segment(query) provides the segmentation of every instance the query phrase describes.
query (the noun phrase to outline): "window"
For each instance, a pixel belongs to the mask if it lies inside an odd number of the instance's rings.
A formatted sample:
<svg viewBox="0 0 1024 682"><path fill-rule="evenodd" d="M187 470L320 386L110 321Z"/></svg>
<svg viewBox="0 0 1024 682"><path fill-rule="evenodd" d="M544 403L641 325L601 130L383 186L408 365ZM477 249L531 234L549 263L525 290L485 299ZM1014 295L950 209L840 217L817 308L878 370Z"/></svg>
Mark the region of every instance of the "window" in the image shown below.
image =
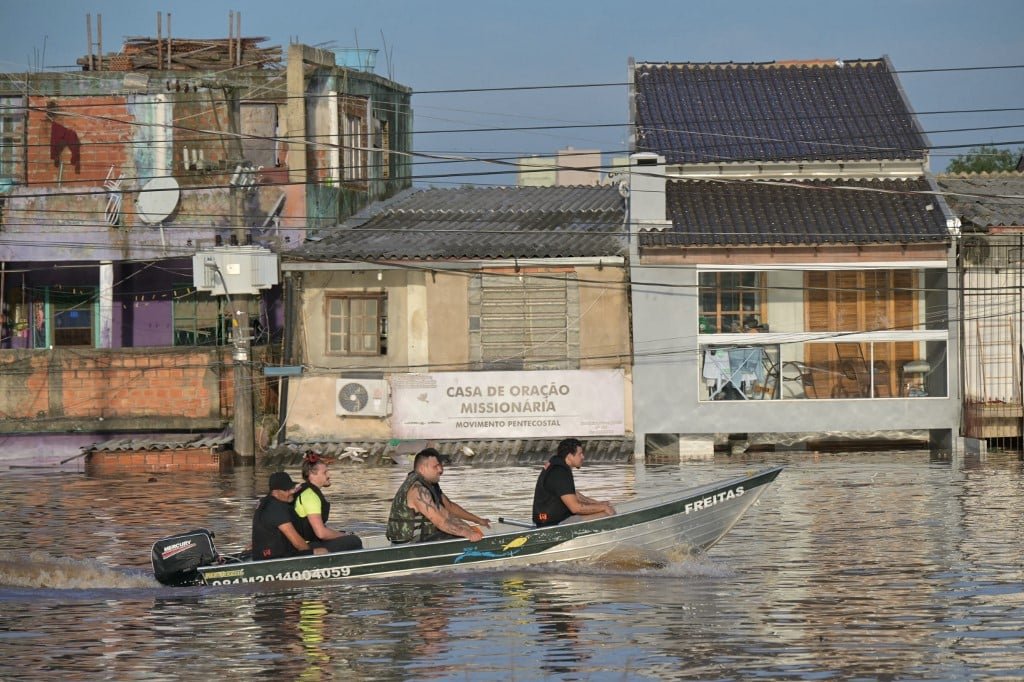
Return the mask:
<svg viewBox="0 0 1024 682"><path fill-rule="evenodd" d="M353 294L351 295L328 295L327 300L327 353L337 355L387 355L387 323L386 296L382 294Z"/></svg>
<svg viewBox="0 0 1024 682"><path fill-rule="evenodd" d="M767 331L768 327L763 311L764 293L764 286L761 273L753 272L704 272L699 274L700 316L700 333L723 333L753 331Z"/></svg>
<svg viewBox="0 0 1024 682"><path fill-rule="evenodd" d="M390 123L386 120L377 120L377 139L376 146L379 150L379 177L384 180L390 179L391 175L390 162L391 164L390 151L391 147L390 138Z"/></svg>
<svg viewBox="0 0 1024 682"><path fill-rule="evenodd" d="M94 346L93 330L94 326L94 308L95 292L90 290L80 293L50 290L50 313L52 321L52 334L50 338L53 347L82 346Z"/></svg>
<svg viewBox="0 0 1024 682"><path fill-rule="evenodd" d="M947 396L948 301L945 292L947 275L944 269L848 269L841 268L805 270L782 268L756 272L699 272L701 381L706 385L702 400L821 399L866 399Z"/></svg>
<svg viewBox="0 0 1024 682"><path fill-rule="evenodd" d="M6 180L16 182L23 180L24 170L23 164L24 158L25 108L24 97L0 96L0 181Z"/></svg>
<svg viewBox="0 0 1024 682"><path fill-rule="evenodd" d="M177 290L173 304L173 346L217 346L231 344L232 314L225 298L188 288ZM249 298L245 302L251 326L259 328L259 300ZM252 340L260 342L255 333Z"/></svg>
<svg viewBox="0 0 1024 682"><path fill-rule="evenodd" d="M487 274L478 276L470 284L470 345L471 359L486 368L499 369L574 369L579 367L580 346L579 331L579 295L576 277L571 273L546 272L542 275Z"/></svg>
<svg viewBox="0 0 1024 682"><path fill-rule="evenodd" d="M367 131L364 126L367 109L367 99L355 97L342 97L341 101L342 147L342 179L348 181L364 181L367 177Z"/></svg>

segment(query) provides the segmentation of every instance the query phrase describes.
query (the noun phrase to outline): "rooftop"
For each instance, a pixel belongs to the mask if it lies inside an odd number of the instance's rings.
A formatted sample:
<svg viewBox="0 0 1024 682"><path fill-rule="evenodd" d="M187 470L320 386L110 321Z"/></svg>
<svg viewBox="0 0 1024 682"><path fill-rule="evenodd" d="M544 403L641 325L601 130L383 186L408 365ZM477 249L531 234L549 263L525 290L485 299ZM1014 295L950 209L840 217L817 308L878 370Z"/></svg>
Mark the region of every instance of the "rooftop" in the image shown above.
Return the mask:
<svg viewBox="0 0 1024 682"><path fill-rule="evenodd" d="M946 200L952 210L961 220L965 228L972 227L982 229L992 227L1024 226L1024 173L1017 172L953 175L941 175L936 178L938 186L946 193Z"/></svg>
<svg viewBox="0 0 1024 682"><path fill-rule="evenodd" d="M874 60L748 63L636 63L633 76L636 135L635 151L660 153L669 164L759 161L763 162L861 160L923 160L928 146L887 59Z"/></svg>
<svg viewBox="0 0 1024 682"><path fill-rule="evenodd" d="M452 188L409 190L387 201L372 205L341 225L323 230L320 239L307 243L287 255L288 260L342 261L353 260L392 260L547 258L591 257L626 255L627 249L624 231L625 202L615 186Z"/></svg>
<svg viewBox="0 0 1024 682"><path fill-rule="evenodd" d="M853 180L775 181L670 180L666 186L667 212L673 225L664 231L646 230L641 232L640 247L675 246L731 246L911 243L942 242L949 239L945 215L932 187L925 178L909 180Z"/></svg>

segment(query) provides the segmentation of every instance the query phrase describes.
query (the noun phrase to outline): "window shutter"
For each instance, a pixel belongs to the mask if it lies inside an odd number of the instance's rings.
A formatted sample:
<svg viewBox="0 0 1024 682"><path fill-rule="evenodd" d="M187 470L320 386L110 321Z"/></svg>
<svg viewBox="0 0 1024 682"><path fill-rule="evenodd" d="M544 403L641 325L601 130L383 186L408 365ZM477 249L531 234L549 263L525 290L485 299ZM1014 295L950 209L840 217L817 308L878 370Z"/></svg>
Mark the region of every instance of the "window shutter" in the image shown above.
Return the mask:
<svg viewBox="0 0 1024 682"><path fill-rule="evenodd" d="M471 291L471 308L477 307L479 326L471 332L471 354L474 360L494 369L553 369L576 368L579 363L578 300L577 282L574 275L557 274L531 275L522 277L486 274L478 277L479 295L475 306Z"/></svg>

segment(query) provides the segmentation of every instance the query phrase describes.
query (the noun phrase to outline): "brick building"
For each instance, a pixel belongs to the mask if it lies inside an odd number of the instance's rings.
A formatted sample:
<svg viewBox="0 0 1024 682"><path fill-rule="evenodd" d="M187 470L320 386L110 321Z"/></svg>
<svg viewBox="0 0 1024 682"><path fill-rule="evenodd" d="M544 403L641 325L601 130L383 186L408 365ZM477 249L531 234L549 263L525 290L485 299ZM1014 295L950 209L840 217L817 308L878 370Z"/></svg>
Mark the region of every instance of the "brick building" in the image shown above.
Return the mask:
<svg viewBox="0 0 1024 682"><path fill-rule="evenodd" d="M332 52L291 44L285 61L279 48L261 48L261 39L194 40L134 38L116 54L84 57L82 72L5 74L0 81L0 299L4 316L0 338L0 438L6 433L5 460L40 449L55 455L124 432L169 433L220 430L232 418L231 317L237 307L249 315L257 365L269 358L281 334L282 306L278 287L231 302L195 289L191 256L212 247L262 248L278 253L294 248L324 225L333 225L374 200L388 197L411 184L407 151L411 140L410 90L369 71L337 66ZM257 410L277 411L272 398L254 384Z"/></svg>

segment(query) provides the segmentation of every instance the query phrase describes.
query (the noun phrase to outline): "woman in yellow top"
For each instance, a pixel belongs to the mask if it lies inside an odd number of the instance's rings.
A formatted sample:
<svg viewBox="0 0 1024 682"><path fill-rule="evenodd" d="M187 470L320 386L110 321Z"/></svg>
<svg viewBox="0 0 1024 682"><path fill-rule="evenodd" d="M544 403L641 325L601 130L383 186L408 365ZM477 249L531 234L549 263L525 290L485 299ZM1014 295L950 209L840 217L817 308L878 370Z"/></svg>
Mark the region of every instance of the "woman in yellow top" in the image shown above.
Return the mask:
<svg viewBox="0 0 1024 682"><path fill-rule="evenodd" d="M321 490L332 485L328 468L329 461L319 454L310 452L304 456L301 473L304 481L295 498L294 509L298 520L296 527L300 535L313 547L325 547L330 552L353 550L362 548L362 541L357 535L332 529L327 526L331 506Z"/></svg>

